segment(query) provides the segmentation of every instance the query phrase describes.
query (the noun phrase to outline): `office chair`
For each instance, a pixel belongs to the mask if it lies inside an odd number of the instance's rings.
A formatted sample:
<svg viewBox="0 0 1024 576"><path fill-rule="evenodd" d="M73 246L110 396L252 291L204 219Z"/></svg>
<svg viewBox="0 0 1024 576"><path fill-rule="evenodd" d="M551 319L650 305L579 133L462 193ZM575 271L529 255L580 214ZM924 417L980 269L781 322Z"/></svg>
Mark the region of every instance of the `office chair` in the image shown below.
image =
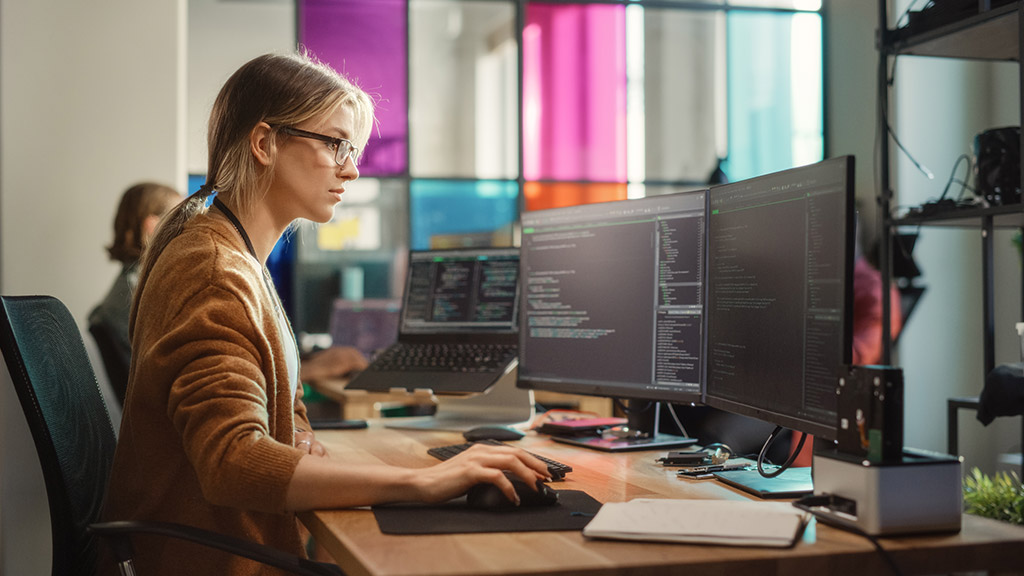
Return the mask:
<svg viewBox="0 0 1024 576"><path fill-rule="evenodd" d="M124 403L129 374L130 358L125 356L118 348L116 341L111 331L111 327L100 323L89 324L89 332L96 343L111 387L119 404L123 407Z"/></svg>
<svg viewBox="0 0 1024 576"><path fill-rule="evenodd" d="M318 563L249 541L178 524L132 521L98 523L114 456L115 438L112 425L77 325L66 307L57 299L45 296L0 297L0 347L29 426L41 464L49 503L53 554L51 575L56 576L87 576L95 573L98 555L97 536L106 539L123 575L134 575L131 534L148 533L191 541L297 574L311 576L336 576L343 574L337 566Z"/></svg>

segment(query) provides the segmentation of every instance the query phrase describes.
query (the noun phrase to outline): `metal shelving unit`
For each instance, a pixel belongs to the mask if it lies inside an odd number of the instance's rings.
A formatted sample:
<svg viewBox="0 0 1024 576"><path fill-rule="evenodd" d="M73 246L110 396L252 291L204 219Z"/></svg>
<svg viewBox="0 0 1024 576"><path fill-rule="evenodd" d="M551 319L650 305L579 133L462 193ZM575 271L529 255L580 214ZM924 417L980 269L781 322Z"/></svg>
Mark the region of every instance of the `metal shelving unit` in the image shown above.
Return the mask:
<svg viewBox="0 0 1024 576"><path fill-rule="evenodd" d="M879 108L878 120L880 133L887 134L888 100L888 58L907 55L979 60L1023 62L1024 30L1024 1L1020 0L989 9L987 0L979 0L979 13L968 18L909 35L888 28L888 0L879 0L878 65ZM995 366L995 360L993 232L995 228L1024 228L1024 205L1020 204L987 208L953 209L929 215L913 215L897 219L891 217L892 190L890 182L889 137L881 140L879 210L881 220L880 265L884 285L890 285L893 232L897 227L907 225L975 228L980 230L983 285L983 330L984 378ZM978 398L950 398L948 407L949 453L957 453L957 413L960 408L977 408ZM889 291L883 289L883 363L891 363L892 336L889 319L892 313ZM1024 72L1021 76L1021 118L1024 119ZM1024 174L1024 145L1021 149L1021 167ZM1024 450L1024 433L1022 433L1022 450Z"/></svg>

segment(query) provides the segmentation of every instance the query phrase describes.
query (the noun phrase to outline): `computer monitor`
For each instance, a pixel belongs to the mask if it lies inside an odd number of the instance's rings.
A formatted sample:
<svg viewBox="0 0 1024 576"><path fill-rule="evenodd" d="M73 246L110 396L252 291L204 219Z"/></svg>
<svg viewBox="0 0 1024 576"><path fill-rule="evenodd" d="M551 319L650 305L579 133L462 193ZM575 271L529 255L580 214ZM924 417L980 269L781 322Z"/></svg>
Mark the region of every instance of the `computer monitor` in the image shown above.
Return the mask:
<svg viewBox="0 0 1024 576"><path fill-rule="evenodd" d="M703 347L704 330L706 190L651 197L527 212L522 214L520 335L518 387L631 400L630 427L642 431L641 437L582 439L581 445L604 450L657 448L692 443L695 439L657 433L657 421L636 413L640 401L663 402L700 403L704 384Z"/></svg>
<svg viewBox="0 0 1024 576"><path fill-rule="evenodd" d="M707 374L705 400L708 405L830 440L836 439L836 388L841 368L852 361L852 276L854 249L854 158L846 156L710 189L709 197L708 240Z"/></svg>

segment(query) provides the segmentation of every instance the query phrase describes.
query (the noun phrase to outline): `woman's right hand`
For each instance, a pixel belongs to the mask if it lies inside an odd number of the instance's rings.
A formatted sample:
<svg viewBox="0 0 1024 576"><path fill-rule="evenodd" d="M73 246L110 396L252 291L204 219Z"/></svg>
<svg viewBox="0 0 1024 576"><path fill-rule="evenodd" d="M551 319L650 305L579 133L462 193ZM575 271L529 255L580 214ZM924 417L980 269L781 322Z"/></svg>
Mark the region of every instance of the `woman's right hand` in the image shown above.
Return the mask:
<svg viewBox="0 0 1024 576"><path fill-rule="evenodd" d="M464 494L474 485L482 483L496 484L511 502L517 498L512 482L505 476L504 471L508 471L533 486L537 480L550 480L546 464L523 450L516 447L476 444L456 456L421 471L417 478L420 483L419 489L421 500L430 503L443 502Z"/></svg>

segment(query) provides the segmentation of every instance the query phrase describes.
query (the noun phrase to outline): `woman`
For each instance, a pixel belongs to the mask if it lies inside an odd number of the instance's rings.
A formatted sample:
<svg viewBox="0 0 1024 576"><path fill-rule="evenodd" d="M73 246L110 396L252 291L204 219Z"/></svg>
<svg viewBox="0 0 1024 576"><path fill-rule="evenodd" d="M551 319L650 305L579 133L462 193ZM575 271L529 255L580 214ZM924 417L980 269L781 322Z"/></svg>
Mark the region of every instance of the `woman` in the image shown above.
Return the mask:
<svg viewBox="0 0 1024 576"><path fill-rule="evenodd" d="M330 458L311 432L301 399L296 344L264 264L280 235L299 217L327 223L347 184L358 177L356 161L373 125L372 104L367 95L329 68L303 55L264 55L244 64L226 83L214 103L209 125L208 182L166 217L144 254L131 322L133 353L130 386L110 483L105 518L179 522L237 535L297 554L303 553L294 511L405 501L441 502L464 493L477 482L495 483L513 500L515 491L501 470L508 470L531 483L548 475L544 464L518 448L477 446L460 456L425 469L354 465ZM250 562L161 539L141 541L136 550L140 574L243 574L274 573ZM214 189L218 192L211 208L204 207Z"/></svg>

